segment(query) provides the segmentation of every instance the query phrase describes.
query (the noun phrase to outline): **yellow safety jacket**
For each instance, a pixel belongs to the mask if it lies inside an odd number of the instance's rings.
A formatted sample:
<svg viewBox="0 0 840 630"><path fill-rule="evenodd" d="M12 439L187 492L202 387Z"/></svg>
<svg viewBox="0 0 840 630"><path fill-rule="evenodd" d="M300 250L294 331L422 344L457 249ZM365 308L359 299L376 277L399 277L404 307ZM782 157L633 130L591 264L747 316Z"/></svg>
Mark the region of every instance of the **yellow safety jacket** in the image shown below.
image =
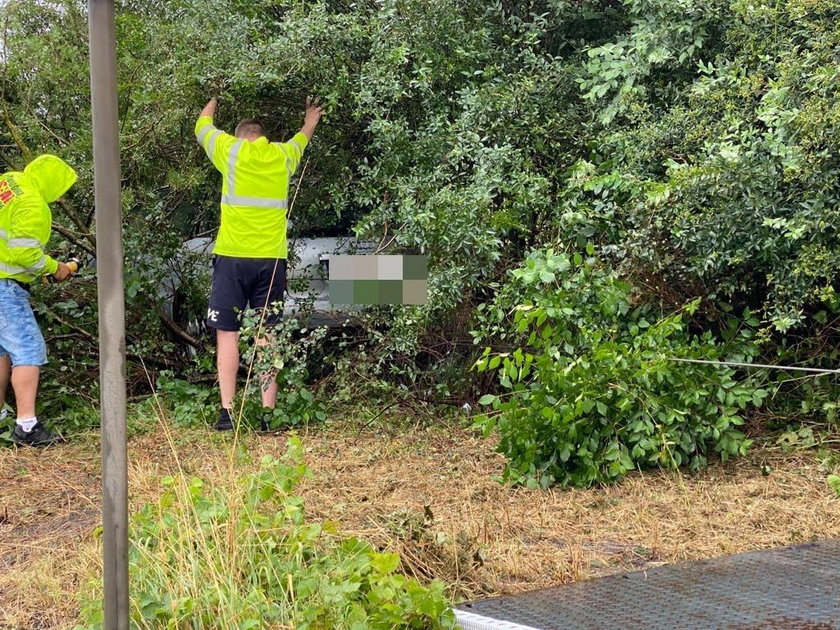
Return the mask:
<svg viewBox="0 0 840 630"><path fill-rule="evenodd" d="M221 223L214 250L217 255L247 258L287 258L286 219L287 215L289 179L298 167L308 140L304 133L298 133L287 143L271 143L264 137L251 141L236 138L216 128L210 116L198 118L195 129L197 139L218 171L222 174Z"/></svg>
<svg viewBox="0 0 840 630"><path fill-rule="evenodd" d="M53 155L44 155L35 159L21 172L8 172L0 175L0 278L9 278L24 282L31 282L38 276L54 273L58 267L58 262L43 252L50 237L52 217L48 204L58 199L75 183L77 176L73 169L61 159Z"/></svg>

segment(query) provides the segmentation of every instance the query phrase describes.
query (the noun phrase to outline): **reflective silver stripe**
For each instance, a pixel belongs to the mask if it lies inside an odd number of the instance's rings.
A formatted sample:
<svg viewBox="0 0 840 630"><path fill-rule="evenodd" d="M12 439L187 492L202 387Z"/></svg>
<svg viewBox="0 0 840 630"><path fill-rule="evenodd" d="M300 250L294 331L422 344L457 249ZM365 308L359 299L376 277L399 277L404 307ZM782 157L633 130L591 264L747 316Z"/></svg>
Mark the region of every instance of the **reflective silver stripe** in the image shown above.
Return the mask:
<svg viewBox="0 0 840 630"><path fill-rule="evenodd" d="M36 239L32 238L15 238L7 240L9 248L23 248L36 247L43 250L44 245Z"/></svg>
<svg viewBox="0 0 840 630"><path fill-rule="evenodd" d="M212 134L208 143L207 152L208 156L212 159L217 138L222 134L222 130L215 130Z"/></svg>
<svg viewBox="0 0 840 630"><path fill-rule="evenodd" d="M538 630L531 626L527 626L516 623L466 612L458 609L454 609L455 617L459 628L463 630Z"/></svg>
<svg viewBox="0 0 840 630"><path fill-rule="evenodd" d="M13 266L0 262L0 272L3 272L13 274L25 274L40 270L46 265L46 257L42 256L40 260L32 266L27 268Z"/></svg>
<svg viewBox="0 0 840 630"><path fill-rule="evenodd" d="M46 263L46 257L42 256L40 260L32 266L27 269L27 271L37 271L45 267Z"/></svg>
<svg viewBox="0 0 840 630"><path fill-rule="evenodd" d="M291 175L292 173L291 164L292 160L289 153L286 149L286 145L282 143L273 143L278 147L285 157L285 166L288 174Z"/></svg>
<svg viewBox="0 0 840 630"><path fill-rule="evenodd" d="M0 262L0 272L8 273L13 274L23 274L27 272L25 268L7 265L7 264Z"/></svg>
<svg viewBox="0 0 840 630"><path fill-rule="evenodd" d="M292 139L291 141L290 139L290 144L294 145L298 150L299 156L302 156L303 150L300 145L296 140Z"/></svg>
<svg viewBox="0 0 840 630"><path fill-rule="evenodd" d="M245 140L240 138L232 147L228 159L228 183L227 190L229 196L233 196L235 192L235 165L238 153Z"/></svg>
<svg viewBox="0 0 840 630"><path fill-rule="evenodd" d="M293 165L294 157L290 151L284 151L287 156L286 163L286 167L287 171L290 176L293 172Z"/></svg>
<svg viewBox="0 0 840 630"><path fill-rule="evenodd" d="M9 239L8 234L4 229L0 229L0 240L5 241L9 248L14 248L35 247L43 249L44 245L38 240L34 238L27 238L25 237Z"/></svg>
<svg viewBox="0 0 840 630"><path fill-rule="evenodd" d="M222 203L231 205L255 207L265 208L288 209L288 199L277 199L252 197L229 195L223 195L221 201Z"/></svg>
<svg viewBox="0 0 840 630"><path fill-rule="evenodd" d="M211 124L209 124L202 128L202 129L197 135L197 139L199 143L203 145L203 141L209 133L210 133L217 129Z"/></svg>

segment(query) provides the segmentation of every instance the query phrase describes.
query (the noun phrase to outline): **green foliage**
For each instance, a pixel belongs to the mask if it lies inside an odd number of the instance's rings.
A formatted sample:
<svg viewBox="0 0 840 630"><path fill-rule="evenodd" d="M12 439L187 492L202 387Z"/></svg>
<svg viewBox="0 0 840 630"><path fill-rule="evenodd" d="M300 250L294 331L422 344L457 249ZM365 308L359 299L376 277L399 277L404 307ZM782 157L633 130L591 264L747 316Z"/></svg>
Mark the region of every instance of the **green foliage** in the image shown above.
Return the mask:
<svg viewBox="0 0 840 630"><path fill-rule="evenodd" d="M311 357L323 341L326 334L326 327L307 329L295 318L283 319L266 334L261 314L249 309L243 315L241 334L241 343L245 350L242 354L253 375L251 391L245 393L246 401L257 401L257 390L265 384L260 383L257 374L276 373L275 379L278 385L277 405L270 415L261 419L271 429L307 424L312 421L323 421L326 417L324 404L308 389L309 367ZM256 342L264 338L269 342L262 346Z"/></svg>
<svg viewBox="0 0 840 630"><path fill-rule="evenodd" d="M814 447L817 443L817 439L812 428L808 427L800 427L796 429L787 431L783 433L777 438L776 443L786 452L791 452L802 449L806 449Z"/></svg>
<svg viewBox="0 0 840 630"><path fill-rule="evenodd" d="M607 125L617 116L648 96L661 97L669 86L654 79L655 69L664 67L668 68L668 82L672 84L686 74L686 70L709 37L708 28L714 22L722 3L712 0L626 0L624 9L630 28L622 37L586 51L585 75L577 80L584 93L582 97L595 103L610 95L612 101L599 112L599 119Z"/></svg>
<svg viewBox="0 0 840 630"><path fill-rule="evenodd" d="M186 380L175 378L171 371L163 370L158 376L156 386L158 398L161 404L169 413L169 419L174 425L183 427L212 425L218 415L219 406L218 399L218 393L211 387L192 384Z"/></svg>
<svg viewBox="0 0 840 630"><path fill-rule="evenodd" d="M164 491L158 503L146 505L131 518L129 555L132 586L131 619L133 626L146 629L185 627L200 629L222 628L263 629L292 626L303 630L381 630L454 628L454 617L444 596L444 585L436 581L426 586L399 573L399 555L378 552L367 542L339 535L334 522L307 522L302 499L292 493L308 471L302 462L303 446L293 437L282 461L265 455L259 471L238 479L231 475L226 484L210 484L181 476L163 478ZM102 628L102 596L95 596L84 602L80 629L95 630Z"/></svg>
<svg viewBox="0 0 840 630"><path fill-rule="evenodd" d="M705 465L712 452L723 459L744 453L750 443L738 428L748 405L760 405L767 392L739 379L731 368L678 362L673 359L716 359L725 357L725 350L707 333L697 337L688 332L684 318L697 308L696 302L677 313L660 318L647 306L634 306L630 287L592 257L591 246L587 257L577 253L570 257L550 249L533 251L493 302L483 309L475 341L508 346L502 353L487 346L475 369L495 372L503 394L483 396L480 402L495 409L478 421L487 432L498 430L501 436L500 449L509 459L504 478L511 482L546 487L554 483L581 486L620 479L633 468L689 466L692 470ZM753 352L746 330L737 337L740 353Z"/></svg>
<svg viewBox="0 0 840 630"><path fill-rule="evenodd" d="M217 122L229 130L241 116L261 116L272 138L288 137L299 125L306 93L325 97L328 110L308 152L293 216L293 235L349 233L382 242L383 253L421 252L430 255L429 305L372 309L365 319L364 340L355 339L338 376L364 373L373 384L464 393L484 384L464 380L462 368L476 359L467 333L475 324L476 306L488 301L528 251L548 243L593 244L598 256L639 289L633 304L671 312L700 297L692 331L723 335L734 312L758 318L764 362L835 366L840 329L838 218L840 203L840 96L836 55L840 12L834 0L528 0L521 2L386 0L373 3L215 0L118 3L119 78L127 271L130 352L181 374L194 365L177 332L161 315L168 297L177 293L176 325L200 319L206 297L206 265L183 253L182 241L216 228L219 180L191 136L195 116L210 94L223 93ZM84 3L77 0L4 4L2 158L14 167L32 150L62 153L80 170L80 182L54 217L62 231L49 246L53 252L91 251L91 145ZM95 345L94 293L88 279L36 296L37 310L52 331L55 358L66 362L68 373L50 372L44 390L58 417L74 396L95 400L94 376L74 380L69 374L89 374ZM827 380L779 384L773 414L830 417L840 393ZM277 423L291 423L308 412L305 397L286 402L299 410Z"/></svg>
<svg viewBox="0 0 840 630"><path fill-rule="evenodd" d="M838 498L840 498L840 476L836 475L829 475L827 478L827 482L832 491L835 493Z"/></svg>
<svg viewBox="0 0 840 630"><path fill-rule="evenodd" d="M493 272L504 251L519 246L504 239L528 240L550 212L553 183L571 153L580 112L562 101L575 89L570 70L549 56L569 49L568 34L555 27L574 19L574 30L595 37L600 3L537 2L511 7L504 3L391 1L365 4L326 0L313 3L223 0L140 3L118 2L117 22L126 258L134 262L126 268L130 350L178 370L189 361L159 314L178 277L178 301L188 312L175 315L182 326L197 316L206 288L180 246L186 238L213 231L218 220L219 180L192 137L193 121L209 95L222 91L218 123L229 130L241 116L261 116L272 138L287 137L299 126L305 94L316 93L327 99L328 111L310 148L293 215L293 232L311 235L355 232L363 237L393 239L387 253L420 252L431 255L430 306L393 308L394 335L383 336L384 354L402 360L423 352L428 330L447 330L462 301ZM84 2L55 0L46 3L8 2L4 90L8 113L3 154L10 164L21 163L24 151L10 137L13 127L32 151L53 151L67 157L81 172L68 206L56 210L56 224L71 230L53 241L52 251L93 245L83 235L92 231L91 145ZM91 316L94 304L89 297L79 303ZM84 329L96 332L91 318Z"/></svg>
<svg viewBox="0 0 840 630"><path fill-rule="evenodd" d="M836 140L840 116L836 58L838 9L836 3L802 0L745 2L724 0L692 0L669 2L627 1L628 32L590 51L583 86L609 126L599 133L597 153L606 159L583 181L587 184L607 177L630 184L630 194L596 190L569 209L593 218L592 208L605 198L618 205L619 225L600 243L623 262L623 271L636 277L665 300L686 293L759 310L768 326L782 333L804 325L818 325L817 312L832 319L837 309L834 282L838 269L836 210L840 194Z"/></svg>
<svg viewBox="0 0 840 630"><path fill-rule="evenodd" d="M689 0L677 3L633 2L625 2L627 23L606 42L587 51L586 72L580 81L601 122L589 145L594 149L571 169L556 224L562 239L592 239L601 255L644 291L643 300L676 307L697 296L703 297L695 324L716 332L732 313L750 309L761 321L760 342L765 363L836 367L838 330L836 210L840 196L838 151L836 144L840 100L836 59L838 7L833 2L801 0L745 2L725 0ZM776 390L769 408L773 424L787 425L791 417L831 423L840 392L834 379L813 377L803 381L783 371L768 375Z"/></svg>

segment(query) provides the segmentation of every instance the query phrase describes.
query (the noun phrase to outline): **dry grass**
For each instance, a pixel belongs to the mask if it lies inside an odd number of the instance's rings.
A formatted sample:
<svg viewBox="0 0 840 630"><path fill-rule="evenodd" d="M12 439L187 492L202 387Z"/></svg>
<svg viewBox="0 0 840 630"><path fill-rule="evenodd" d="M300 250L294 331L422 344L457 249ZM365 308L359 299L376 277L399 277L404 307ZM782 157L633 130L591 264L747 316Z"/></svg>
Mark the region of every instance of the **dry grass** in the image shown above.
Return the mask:
<svg viewBox="0 0 840 630"><path fill-rule="evenodd" d="M502 458L492 450L492 444L460 426L408 427L403 423L383 424L358 431L352 423L337 423L303 433L313 477L302 488L311 518L340 520L344 531L356 533L403 554L405 569L422 577L436 576L452 584L455 597L468 598L519 591L683 560L698 559L840 535L837 506L812 452L793 456L758 450L748 458L689 476L671 472L634 475L620 485L592 490L535 492L501 486L491 479L502 467ZM90 534L98 524L99 458L95 437L46 451L1 449L0 457L0 629L72 628L77 612L76 593L82 581L96 569L99 554ZM133 439L130 446L130 480L134 507L159 495L159 477L178 470L170 447L161 430ZM195 430L180 434L175 445L183 471L211 482L227 478L229 440L208 431ZM280 454L285 448L285 436L245 437L253 462L266 453ZM762 464L770 464L775 472L765 477L759 472Z"/></svg>

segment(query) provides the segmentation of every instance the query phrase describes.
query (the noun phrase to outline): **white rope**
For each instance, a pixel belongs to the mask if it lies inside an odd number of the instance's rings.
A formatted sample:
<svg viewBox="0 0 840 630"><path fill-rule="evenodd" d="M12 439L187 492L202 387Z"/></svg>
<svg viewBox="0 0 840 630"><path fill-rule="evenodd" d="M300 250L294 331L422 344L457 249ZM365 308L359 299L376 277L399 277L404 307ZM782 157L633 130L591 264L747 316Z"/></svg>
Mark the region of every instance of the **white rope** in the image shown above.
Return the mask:
<svg viewBox="0 0 840 630"><path fill-rule="evenodd" d="M822 374L840 374L840 370L836 369L833 370L793 366L733 362L727 361L719 361L666 357L667 360L679 362L724 366L781 370L798 371L808 372Z"/></svg>

